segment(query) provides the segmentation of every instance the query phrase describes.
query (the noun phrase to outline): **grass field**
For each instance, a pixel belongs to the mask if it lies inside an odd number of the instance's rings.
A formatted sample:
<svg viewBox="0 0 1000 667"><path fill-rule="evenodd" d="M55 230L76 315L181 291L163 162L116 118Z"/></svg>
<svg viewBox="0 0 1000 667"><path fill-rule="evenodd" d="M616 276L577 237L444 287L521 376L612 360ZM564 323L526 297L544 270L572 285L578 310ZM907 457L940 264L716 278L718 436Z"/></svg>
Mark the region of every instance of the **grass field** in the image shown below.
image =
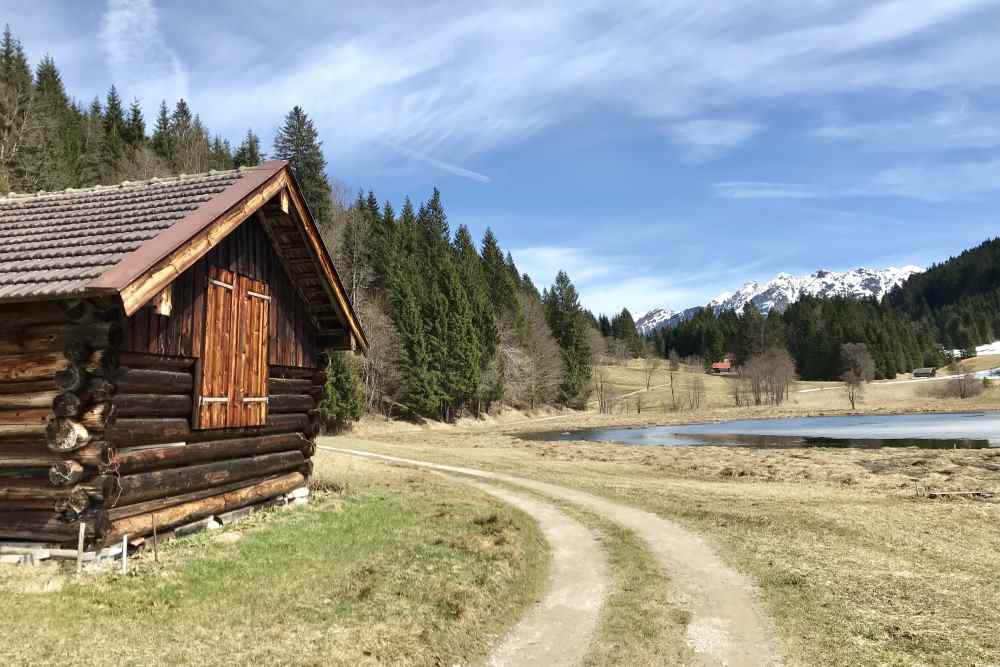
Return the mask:
<svg viewBox="0 0 1000 667"><path fill-rule="evenodd" d="M4 613L0 628L0 665L74 664L296 665L420 665L464 663L481 655L539 594L547 572L547 549L533 522L522 514L462 485L432 475L325 455L317 458L316 488L347 488L344 494L319 491L308 507L256 515L245 524L162 545L158 566L147 553L133 560L129 577L97 573L79 579L58 567L0 568L0 596Z"/></svg>
<svg viewBox="0 0 1000 667"><path fill-rule="evenodd" d="M624 365L600 366L616 398L612 415L613 422L623 418L641 421L685 420L700 419L715 411L723 410L723 415L707 417L729 419L750 416L759 417L792 415L849 413L852 408L840 382L797 381L792 383L787 402L777 407L735 408L732 393L736 377L705 374L700 370L683 366L674 376L674 397L670 396L670 373L664 369L657 370L650 379L650 390L646 391L646 377L638 361ZM993 382L991 389L972 399L942 398L936 395L944 380L909 382L909 375L900 375L897 382L883 381L868 383L857 407L858 412L953 411L972 409L995 409L1000 407L1000 381ZM684 404L692 384L699 381L704 385L704 401L698 410L692 410ZM1000 356L969 359L963 362L963 370L979 370L1000 366ZM679 409L674 411L675 399Z"/></svg>
<svg viewBox="0 0 1000 667"><path fill-rule="evenodd" d="M391 454L496 470L580 488L654 511L714 539L726 561L757 579L792 665L1000 665L1000 613L995 602L1000 598L1000 558L996 538L1000 503L987 501L936 501L914 496L914 480L932 489L979 488L1000 491L1000 450L843 450L833 449L759 450L706 447L691 448L639 447L567 442L527 442L502 433L456 429L384 434L365 448ZM649 598L655 608L670 603Z"/></svg>

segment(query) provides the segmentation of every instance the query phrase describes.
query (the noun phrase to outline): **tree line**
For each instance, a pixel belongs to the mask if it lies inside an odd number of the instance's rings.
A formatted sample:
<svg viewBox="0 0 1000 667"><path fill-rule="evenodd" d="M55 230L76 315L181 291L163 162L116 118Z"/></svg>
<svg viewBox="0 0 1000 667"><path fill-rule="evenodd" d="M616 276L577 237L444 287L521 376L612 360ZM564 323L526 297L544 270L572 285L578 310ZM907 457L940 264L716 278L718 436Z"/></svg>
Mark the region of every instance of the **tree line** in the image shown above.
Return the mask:
<svg viewBox="0 0 1000 667"><path fill-rule="evenodd" d="M380 203L373 193L348 201L343 187L329 178L319 132L305 111L297 105L286 115L269 157L288 160L326 243L330 246L372 343L372 352L361 362L337 355L331 362L330 394L321 408L333 424L343 425L368 410L452 420L465 413L480 414L501 401L531 407L549 404L581 405L589 390L594 319L580 307L578 293L567 275L560 271L552 285L540 292L488 229L478 245L465 225L451 230L439 191L418 206L407 200L397 209L389 202ZM265 158L258 136L250 129L235 150L227 139L211 133L185 100L161 104L149 128L138 99L126 104L115 85L104 96L85 104L69 97L54 59L46 56L33 70L21 43L7 27L0 42L0 188L4 192L38 192L256 165Z"/></svg>
<svg viewBox="0 0 1000 667"><path fill-rule="evenodd" d="M113 84L103 100L96 97L86 104L69 97L54 59L46 55L33 70L20 42L7 26L0 40L0 192L28 192L49 191L219 169L258 164L262 158L258 136L249 130L235 151L227 139L211 134L184 99L177 100L172 108L162 101L152 125L149 129L139 99L126 103Z"/></svg>
<svg viewBox="0 0 1000 667"><path fill-rule="evenodd" d="M368 355L362 361L361 377L366 388L368 409L388 413L406 413L450 421L463 414L481 414L500 401L531 408L546 404L580 405L586 399L591 372L590 321L568 276L560 271L551 286L539 292L529 276L519 271L510 253L503 251L495 234L488 228L478 245L464 224L452 230L437 188L427 200L416 206L407 198L397 211L390 201L380 203L374 193L360 194L349 204L334 204L334 219L327 229L338 265L372 341Z"/></svg>
<svg viewBox="0 0 1000 667"><path fill-rule="evenodd" d="M905 284L888 295L887 299L893 306L933 331L942 345L949 349L970 350L979 345L1000 339L1000 238L994 238L932 267L923 273L912 276Z"/></svg>
<svg viewBox="0 0 1000 667"><path fill-rule="evenodd" d="M804 297L782 312L772 311L765 317L752 307L740 313L702 308L688 322L654 333L651 338L658 355L666 357L672 349L682 356L697 356L709 361L720 359L724 353L733 353L738 365L771 348L787 349L802 380L831 380L840 378L850 364L848 344L864 344L872 358L872 377L887 379L922 366L943 366L949 359L948 351L956 349L972 354L976 345L1000 340L1000 238L994 238L911 277L879 302L873 299Z"/></svg>
<svg viewBox="0 0 1000 667"><path fill-rule="evenodd" d="M840 377L847 363L844 353L846 343L863 343L872 354L875 378L890 378L924 365L940 365L945 363L934 327L914 321L887 302L843 297L813 297L805 296L781 313L772 310L766 317L752 307L739 314L731 310L716 313L710 308L702 308L691 319L676 326L656 332L652 337L657 353L666 357L672 349L682 356L698 356L708 361L721 359L726 352L732 354L738 367L752 357L773 349L788 350L800 377L807 380L834 380Z"/></svg>

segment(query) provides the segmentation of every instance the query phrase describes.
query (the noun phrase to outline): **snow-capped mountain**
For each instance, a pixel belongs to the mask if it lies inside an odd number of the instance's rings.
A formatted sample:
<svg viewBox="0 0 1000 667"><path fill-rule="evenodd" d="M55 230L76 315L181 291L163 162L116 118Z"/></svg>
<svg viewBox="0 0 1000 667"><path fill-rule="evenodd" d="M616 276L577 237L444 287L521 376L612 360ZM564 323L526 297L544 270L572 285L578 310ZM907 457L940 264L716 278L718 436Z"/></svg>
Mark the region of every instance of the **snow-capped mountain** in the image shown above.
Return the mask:
<svg viewBox="0 0 1000 667"><path fill-rule="evenodd" d="M844 272L836 272L821 270L808 275L797 276L781 273L765 283L750 281L734 292L723 292L704 306L697 306L678 311L662 308L653 309L637 320L636 325L640 333L647 334L665 327L674 326L691 318L702 307L710 307L717 313L727 309L742 312L747 305L751 305L765 315L773 309L782 312L803 295L826 297L838 296L880 299L895 287L901 285L912 275L924 271L920 267L912 266L895 267L879 270L860 268Z"/></svg>

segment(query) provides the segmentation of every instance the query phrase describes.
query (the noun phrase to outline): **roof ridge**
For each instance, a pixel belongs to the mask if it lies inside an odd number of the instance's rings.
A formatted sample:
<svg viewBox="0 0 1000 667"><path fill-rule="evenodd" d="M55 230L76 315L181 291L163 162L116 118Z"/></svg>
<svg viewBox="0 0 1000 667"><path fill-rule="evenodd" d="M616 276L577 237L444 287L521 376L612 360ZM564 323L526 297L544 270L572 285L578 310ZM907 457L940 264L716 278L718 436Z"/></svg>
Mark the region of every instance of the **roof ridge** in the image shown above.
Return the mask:
<svg viewBox="0 0 1000 667"><path fill-rule="evenodd" d="M79 188L72 187L54 191L39 191L35 193L19 193L11 191L4 195L0 195L0 201L9 200L21 200L83 193L108 191L118 189L124 189L144 186L193 180L208 176L221 176L238 174L242 175L254 167L241 166L237 168L222 170L212 170L190 174L184 173L163 177L155 176L148 179L136 181L125 180L115 184L98 184L91 186Z"/></svg>

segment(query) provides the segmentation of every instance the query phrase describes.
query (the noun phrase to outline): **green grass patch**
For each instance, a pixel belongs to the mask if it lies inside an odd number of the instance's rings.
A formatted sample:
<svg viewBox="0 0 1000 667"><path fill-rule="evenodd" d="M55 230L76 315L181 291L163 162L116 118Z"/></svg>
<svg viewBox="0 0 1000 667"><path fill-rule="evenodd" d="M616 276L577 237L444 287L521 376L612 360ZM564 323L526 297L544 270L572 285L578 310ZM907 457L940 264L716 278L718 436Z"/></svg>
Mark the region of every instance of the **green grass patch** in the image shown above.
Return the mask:
<svg viewBox="0 0 1000 667"><path fill-rule="evenodd" d="M0 661L4 664L241 664L272 665L457 664L482 656L495 636L505 631L543 588L548 558L544 540L530 518L464 486L426 474L357 463L324 474L320 463L320 476L339 477L348 495L321 494L306 508L262 514L239 526L161 545L159 565L147 553L134 561L128 578L109 573L75 578L70 572L51 568L0 570L0 594L5 612L0 628Z"/></svg>

